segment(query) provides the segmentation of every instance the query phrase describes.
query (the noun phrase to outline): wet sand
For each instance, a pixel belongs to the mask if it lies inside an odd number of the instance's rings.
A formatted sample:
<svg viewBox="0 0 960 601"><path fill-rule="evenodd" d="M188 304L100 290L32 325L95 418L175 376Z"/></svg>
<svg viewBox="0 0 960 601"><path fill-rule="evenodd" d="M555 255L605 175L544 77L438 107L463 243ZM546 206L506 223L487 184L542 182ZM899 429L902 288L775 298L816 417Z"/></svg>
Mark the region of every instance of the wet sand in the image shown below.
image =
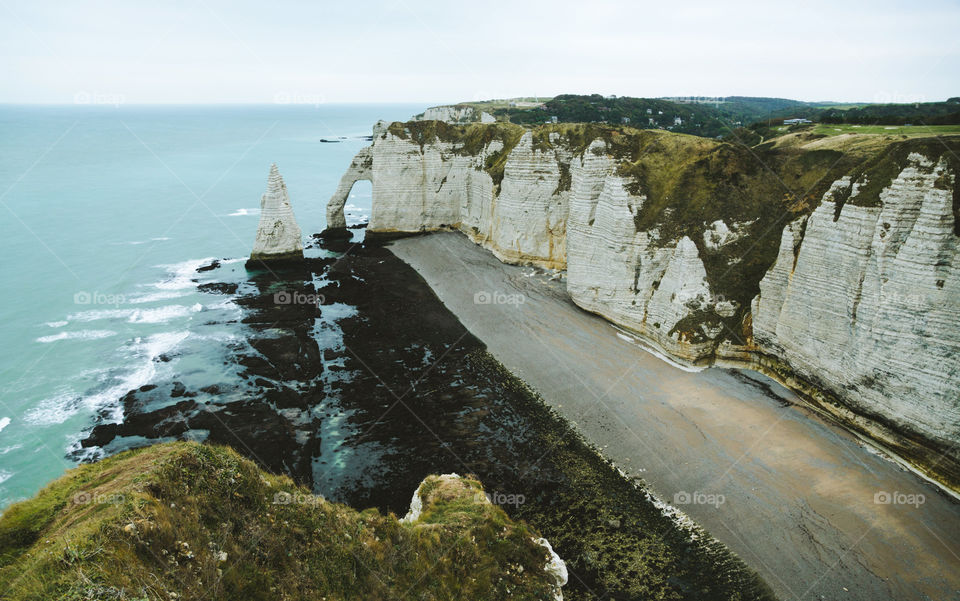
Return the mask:
<svg viewBox="0 0 960 601"><path fill-rule="evenodd" d="M740 370L712 369L694 373L677 368L650 354L599 317L580 310L567 298L564 285L531 268L505 265L458 233L442 233L394 241L391 250L420 273L444 303L499 361L535 389L628 475L643 478L656 495L679 508L731 548L760 573L783 599L943 600L960 599L960 505L913 474L862 447L852 435L796 404L795 395L762 375ZM894 503L878 503L887 494Z"/></svg>

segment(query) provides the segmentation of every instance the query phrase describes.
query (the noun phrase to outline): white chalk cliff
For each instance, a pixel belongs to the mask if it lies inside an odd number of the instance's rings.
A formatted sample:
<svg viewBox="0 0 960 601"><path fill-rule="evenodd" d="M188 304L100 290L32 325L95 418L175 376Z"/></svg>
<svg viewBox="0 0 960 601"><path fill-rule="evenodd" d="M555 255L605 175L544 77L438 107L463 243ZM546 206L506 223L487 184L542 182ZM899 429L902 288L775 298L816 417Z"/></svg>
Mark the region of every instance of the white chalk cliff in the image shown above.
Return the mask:
<svg viewBox="0 0 960 601"><path fill-rule="evenodd" d="M956 173L950 173L945 159L935 162L913 152L903 170L880 194L880 206L855 206L856 193L843 205L835 221L836 204L830 192L810 216L790 224L784 231L778 260L760 283L761 293L753 302L753 332L758 348L789 366L791 374L842 400L844 406L833 412L842 416L846 410L881 421L885 428L870 431L885 440L903 434L919 434L937 448L949 453L960 437L960 237L956 236L952 211ZM949 185L936 186L937 179Z"/></svg>
<svg viewBox="0 0 960 601"><path fill-rule="evenodd" d="M472 122L491 123L497 120L492 115L484 111L479 110L471 106L459 105L446 105L427 108L422 114L420 114L413 119L426 121L433 120L442 121L450 123L468 123Z"/></svg>
<svg viewBox="0 0 960 601"><path fill-rule="evenodd" d="M419 138L415 122L376 127L373 144L358 153L327 208L330 227L344 227L342 208L354 180L370 179L373 193L370 233L408 233L444 229L458 229L505 261L566 270L567 288L574 303L640 335L644 340L684 362L748 366L763 371L806 395L813 403L957 488L960 474L960 354L960 243L955 226L955 163L913 152L874 204L857 197L859 185L843 176L797 220L777 224L782 233L780 247L758 273L759 296L737 299L714 289L744 257L722 254L726 247L748 255L753 236L773 222L751 225L764 217L762 208L719 219L714 215L693 228L668 216L645 223L643 210L654 190L622 169L622 157L607 138L574 147L557 133L518 132L513 139L490 130L480 145L469 146L487 126L476 124ZM707 161L724 151L724 144L698 139ZM849 191L836 220L836 193ZM655 133L668 149L677 135Z"/></svg>
<svg viewBox="0 0 960 601"><path fill-rule="evenodd" d="M275 163L270 168L267 189L261 199L261 214L253 250L250 257L250 261L290 260L303 258L303 249L300 229L293 212L286 186Z"/></svg>

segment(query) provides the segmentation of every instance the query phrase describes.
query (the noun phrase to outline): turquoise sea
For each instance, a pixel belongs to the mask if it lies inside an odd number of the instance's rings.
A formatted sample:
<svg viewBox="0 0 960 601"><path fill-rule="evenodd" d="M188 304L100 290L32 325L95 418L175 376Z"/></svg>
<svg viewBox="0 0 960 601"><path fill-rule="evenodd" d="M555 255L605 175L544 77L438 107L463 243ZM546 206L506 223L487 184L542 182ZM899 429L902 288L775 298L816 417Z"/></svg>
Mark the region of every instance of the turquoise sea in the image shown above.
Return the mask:
<svg viewBox="0 0 960 601"><path fill-rule="evenodd" d="M224 258L239 277L256 231L260 195L264 192L270 163L276 162L287 184L294 209L305 236L323 230L325 205L347 165L378 119L401 120L423 110L426 105L322 105L255 106L3 106L0 115L0 329L0 508L31 495L74 464L67 456L96 419L118 418L119 401L127 392L176 373L181 380L208 384L231 378L233 366L224 364L221 349L239 336L238 309L228 298L218 299L198 292L196 267ZM349 222L365 221L371 204L369 183L355 186L347 208Z"/></svg>

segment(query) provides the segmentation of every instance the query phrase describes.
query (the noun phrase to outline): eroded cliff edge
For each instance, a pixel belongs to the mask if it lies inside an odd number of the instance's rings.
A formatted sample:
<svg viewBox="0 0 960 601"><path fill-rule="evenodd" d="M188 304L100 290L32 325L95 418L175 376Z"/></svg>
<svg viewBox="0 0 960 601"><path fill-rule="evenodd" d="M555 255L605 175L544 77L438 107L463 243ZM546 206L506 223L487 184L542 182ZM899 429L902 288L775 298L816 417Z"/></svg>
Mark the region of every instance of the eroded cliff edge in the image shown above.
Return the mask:
<svg viewBox="0 0 960 601"><path fill-rule="evenodd" d="M370 232L385 234L457 229L505 261L566 270L568 292L577 305L639 335L647 343L685 363L750 366L803 393L811 403L957 491L960 485L960 345L960 280L957 261L960 197L956 184L960 141L956 138L893 139L877 136L821 136L799 133L753 147L664 132L590 125L551 124L532 129L501 123L458 126L432 120L375 125L373 144L357 155L328 206L328 224L343 227L342 208L353 182L366 178L374 184Z"/></svg>

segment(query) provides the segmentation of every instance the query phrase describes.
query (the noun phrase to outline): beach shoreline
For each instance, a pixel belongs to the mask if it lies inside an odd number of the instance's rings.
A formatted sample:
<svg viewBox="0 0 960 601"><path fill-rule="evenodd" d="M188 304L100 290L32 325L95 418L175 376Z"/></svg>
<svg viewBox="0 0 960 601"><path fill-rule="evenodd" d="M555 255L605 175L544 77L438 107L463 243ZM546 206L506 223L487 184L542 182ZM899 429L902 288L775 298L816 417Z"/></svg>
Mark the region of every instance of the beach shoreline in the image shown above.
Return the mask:
<svg viewBox="0 0 960 601"><path fill-rule="evenodd" d="M667 502L694 499L690 504L674 504L754 567L783 598L839 597L859 599L958 598L960 558L947 542L960 537L960 506L934 486L864 446L855 435L819 415L793 393L762 374L723 367L691 372L674 368L639 345L623 339L609 323L576 307L566 294L563 283L543 270L504 264L459 233L444 232L392 241L387 248L419 272L442 301L505 367L528 384L629 477L643 478L654 493ZM922 495L923 504L883 503L888 495ZM695 502L698 498L715 500L715 504Z"/></svg>

